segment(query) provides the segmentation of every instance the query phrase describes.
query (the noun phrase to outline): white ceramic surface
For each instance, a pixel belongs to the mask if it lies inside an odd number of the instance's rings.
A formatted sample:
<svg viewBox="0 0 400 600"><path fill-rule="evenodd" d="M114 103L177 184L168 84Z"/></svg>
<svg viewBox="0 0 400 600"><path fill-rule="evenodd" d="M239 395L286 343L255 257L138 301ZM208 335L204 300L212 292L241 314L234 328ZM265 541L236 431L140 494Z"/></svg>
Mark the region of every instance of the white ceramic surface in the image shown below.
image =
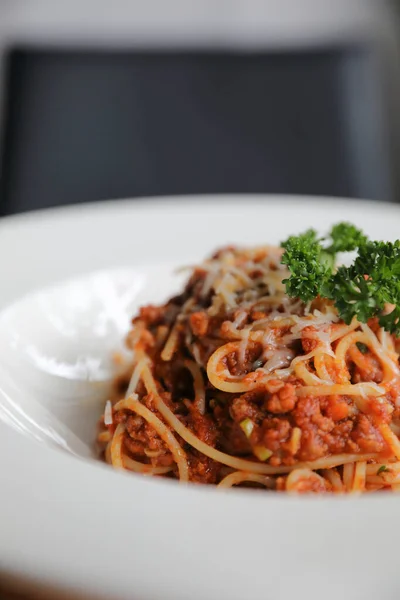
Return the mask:
<svg viewBox="0 0 400 600"><path fill-rule="evenodd" d="M95 423L103 409L116 368L113 358L116 352L130 360L124 346L124 340L130 326L131 317L143 302L166 300L166 293L178 291L182 276L174 273L175 268L168 266L143 269L114 269L96 272L27 295L0 313L0 419L33 439L61 447L73 453L86 457L94 456Z"/></svg>
<svg viewBox="0 0 400 600"><path fill-rule="evenodd" d="M93 459L91 451L96 418L106 397L111 365L110 353L117 349L128 326L130 313L140 302L162 300L180 281L171 276L172 265L199 260L216 246L229 242L244 243L277 242L288 234L312 226L324 232L332 222L344 219L355 221L374 237L393 239L399 237L400 207L324 199L268 197L238 197L109 203L51 211L4 219L0 223L0 275L2 279L0 330L0 573L7 572L106 598L145 600L236 600L337 599L390 600L400 596L400 570L398 564L396 532L400 524L399 497L384 494L360 498L296 498L238 490L223 493L209 487L186 486L117 472Z"/></svg>

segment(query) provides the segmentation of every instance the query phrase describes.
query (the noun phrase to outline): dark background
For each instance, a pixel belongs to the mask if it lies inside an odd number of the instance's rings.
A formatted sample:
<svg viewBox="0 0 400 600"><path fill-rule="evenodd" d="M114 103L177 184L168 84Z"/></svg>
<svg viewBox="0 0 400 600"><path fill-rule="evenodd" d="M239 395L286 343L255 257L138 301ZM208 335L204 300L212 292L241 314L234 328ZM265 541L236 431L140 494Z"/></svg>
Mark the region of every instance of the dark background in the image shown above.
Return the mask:
<svg viewBox="0 0 400 600"><path fill-rule="evenodd" d="M123 52L14 49L7 58L5 120L0 185L0 212L4 214L57 205L124 197L182 194L224 193L277 193L310 194L391 199L385 142L385 125L379 100L379 81L371 56L359 46L329 50L275 53L187 52Z"/></svg>

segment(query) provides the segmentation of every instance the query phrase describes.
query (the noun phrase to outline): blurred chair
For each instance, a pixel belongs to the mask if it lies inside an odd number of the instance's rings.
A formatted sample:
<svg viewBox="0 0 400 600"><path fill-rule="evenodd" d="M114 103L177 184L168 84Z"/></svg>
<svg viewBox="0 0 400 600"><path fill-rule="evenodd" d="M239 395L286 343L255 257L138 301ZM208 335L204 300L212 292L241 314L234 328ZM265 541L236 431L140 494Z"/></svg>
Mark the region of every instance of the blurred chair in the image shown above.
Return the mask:
<svg viewBox="0 0 400 600"><path fill-rule="evenodd" d="M255 2L135 2L71 1L64 4L41 0L0 2L0 57L2 69L0 215L43 207L123 197L215 193L266 193L313 194L395 201L399 193L395 164L399 147L399 127L396 107L400 99L398 80L400 69L397 41L397 14L392 3L357 0L298 0Z"/></svg>

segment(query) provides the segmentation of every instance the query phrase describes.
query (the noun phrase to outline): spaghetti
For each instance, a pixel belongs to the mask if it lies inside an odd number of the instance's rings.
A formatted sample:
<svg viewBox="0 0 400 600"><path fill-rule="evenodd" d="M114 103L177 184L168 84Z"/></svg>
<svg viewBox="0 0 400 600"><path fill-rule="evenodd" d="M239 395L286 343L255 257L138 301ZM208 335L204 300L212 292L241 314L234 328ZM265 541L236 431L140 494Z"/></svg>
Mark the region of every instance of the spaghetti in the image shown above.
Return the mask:
<svg viewBox="0 0 400 600"><path fill-rule="evenodd" d="M287 297L282 281L289 275L281 260L281 250L273 247L246 249L227 247L194 268L182 293L161 306L148 306L141 308L126 342L133 354L132 364L114 381L114 393L101 420L98 441L106 460L115 467L139 473L219 486L225 488L238 485L295 493L359 493L381 490L397 490L400 486L400 397L399 340L381 329L375 317L364 324L355 319L348 325L340 320L332 301L318 297L308 303Z"/></svg>

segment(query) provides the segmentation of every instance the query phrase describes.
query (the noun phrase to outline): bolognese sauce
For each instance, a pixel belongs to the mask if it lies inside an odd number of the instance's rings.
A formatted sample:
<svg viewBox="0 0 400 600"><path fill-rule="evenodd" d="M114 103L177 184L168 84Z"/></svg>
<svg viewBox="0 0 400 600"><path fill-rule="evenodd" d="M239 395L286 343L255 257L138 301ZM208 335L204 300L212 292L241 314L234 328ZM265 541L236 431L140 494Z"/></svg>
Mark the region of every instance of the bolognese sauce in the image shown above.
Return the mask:
<svg viewBox="0 0 400 600"><path fill-rule="evenodd" d="M115 380L111 402L100 424L99 441L105 459L115 467L145 474L225 487L237 485L300 493L355 492L395 489L400 485L400 375L396 338L379 327L375 318L363 324L354 318L349 325L340 319L331 301L318 297L309 304L287 296L282 281L289 275L281 260L281 249L273 247L246 249L228 247L220 250L198 267L194 267L181 294L160 306L148 305L139 310L126 341L133 360Z"/></svg>

